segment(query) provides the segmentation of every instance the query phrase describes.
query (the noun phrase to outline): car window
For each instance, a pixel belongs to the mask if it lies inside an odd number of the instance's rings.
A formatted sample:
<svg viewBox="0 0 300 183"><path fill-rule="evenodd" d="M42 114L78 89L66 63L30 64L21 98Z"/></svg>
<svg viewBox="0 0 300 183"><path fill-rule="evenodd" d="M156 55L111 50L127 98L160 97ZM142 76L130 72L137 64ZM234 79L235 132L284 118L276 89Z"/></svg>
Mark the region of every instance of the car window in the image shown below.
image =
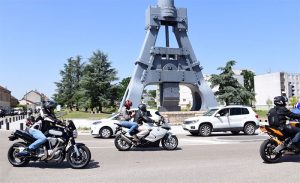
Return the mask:
<svg viewBox="0 0 300 183"><path fill-rule="evenodd" d="M242 115L242 108L230 108L230 116L241 115Z"/></svg>
<svg viewBox="0 0 300 183"><path fill-rule="evenodd" d="M249 114L249 110L246 108L242 108L242 114Z"/></svg>
<svg viewBox="0 0 300 183"><path fill-rule="evenodd" d="M219 116L225 116L229 113L229 109L227 108L221 110L217 113L221 115Z"/></svg>
<svg viewBox="0 0 300 183"><path fill-rule="evenodd" d="M210 110L203 114L203 116L212 116L215 112L216 111L219 109L210 109Z"/></svg>

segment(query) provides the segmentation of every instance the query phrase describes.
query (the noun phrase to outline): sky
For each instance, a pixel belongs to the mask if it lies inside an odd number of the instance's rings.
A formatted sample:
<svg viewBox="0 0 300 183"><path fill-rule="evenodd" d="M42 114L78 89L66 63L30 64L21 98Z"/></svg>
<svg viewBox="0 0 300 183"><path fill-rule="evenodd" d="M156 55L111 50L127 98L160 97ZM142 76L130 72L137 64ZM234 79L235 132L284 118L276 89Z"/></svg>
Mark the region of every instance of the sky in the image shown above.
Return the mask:
<svg viewBox="0 0 300 183"><path fill-rule="evenodd" d="M118 72L117 76L121 80L132 75L135 66L135 62L138 58L145 36L145 10L151 5L156 5L157 0L24 0L0 0L0 85L10 90L12 95L21 100L27 91L36 90L52 98L57 86L53 83L61 80L59 73L69 57L81 56L86 63L94 51L100 50L107 54L112 65ZM188 35L197 58L203 68L203 74L219 74L217 68L225 66L227 61L233 60L237 62L233 69L249 69L255 71L256 75L264 74L270 72L279 72L300 73L300 0L174 0L176 8L187 8L189 29ZM160 36L157 45L162 44Z"/></svg>

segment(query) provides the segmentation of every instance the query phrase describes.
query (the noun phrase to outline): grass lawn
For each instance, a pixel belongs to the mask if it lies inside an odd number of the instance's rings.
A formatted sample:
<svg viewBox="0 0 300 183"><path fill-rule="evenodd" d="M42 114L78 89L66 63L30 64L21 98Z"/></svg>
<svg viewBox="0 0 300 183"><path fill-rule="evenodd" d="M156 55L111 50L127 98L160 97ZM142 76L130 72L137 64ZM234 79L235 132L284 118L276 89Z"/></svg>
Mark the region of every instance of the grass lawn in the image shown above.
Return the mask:
<svg viewBox="0 0 300 183"><path fill-rule="evenodd" d="M268 111L264 110L256 110L255 112L258 114L259 118L263 118L263 119L267 118L267 115Z"/></svg>
<svg viewBox="0 0 300 183"><path fill-rule="evenodd" d="M90 112L76 111L64 111L59 114L56 115L63 118L72 119L88 119L92 120L106 118L112 114L105 113L95 114L91 114ZM64 115L61 115L62 114Z"/></svg>

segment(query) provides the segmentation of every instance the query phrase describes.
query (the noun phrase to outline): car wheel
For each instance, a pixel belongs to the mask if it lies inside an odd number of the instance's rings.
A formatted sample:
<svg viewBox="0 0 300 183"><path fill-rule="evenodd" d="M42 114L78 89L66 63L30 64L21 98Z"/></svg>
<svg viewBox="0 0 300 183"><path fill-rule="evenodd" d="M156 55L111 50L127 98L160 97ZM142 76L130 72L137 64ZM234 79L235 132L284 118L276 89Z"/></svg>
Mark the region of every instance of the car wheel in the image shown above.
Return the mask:
<svg viewBox="0 0 300 183"><path fill-rule="evenodd" d="M212 129L212 127L208 124L202 124L199 128L199 135L204 136L210 136Z"/></svg>
<svg viewBox="0 0 300 183"><path fill-rule="evenodd" d="M250 123L247 123L244 127L244 133L248 135L253 135L255 132L255 128L254 124Z"/></svg>
<svg viewBox="0 0 300 183"><path fill-rule="evenodd" d="M105 138L110 138L112 136L112 132L113 133L111 128L107 127L104 127L100 129L99 133L100 137Z"/></svg>
<svg viewBox="0 0 300 183"><path fill-rule="evenodd" d="M241 132L239 131L232 131L230 132L234 135L237 135Z"/></svg>

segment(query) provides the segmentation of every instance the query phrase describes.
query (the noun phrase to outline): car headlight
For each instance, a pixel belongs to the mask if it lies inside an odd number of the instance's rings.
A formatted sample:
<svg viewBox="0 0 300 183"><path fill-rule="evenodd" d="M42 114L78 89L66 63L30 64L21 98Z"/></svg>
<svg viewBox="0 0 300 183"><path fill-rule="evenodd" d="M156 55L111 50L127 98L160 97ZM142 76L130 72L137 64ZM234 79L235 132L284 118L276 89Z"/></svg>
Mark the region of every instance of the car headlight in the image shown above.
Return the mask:
<svg viewBox="0 0 300 183"><path fill-rule="evenodd" d="M193 124L198 122L200 120L193 120L192 123Z"/></svg>
<svg viewBox="0 0 300 183"><path fill-rule="evenodd" d="M96 125L102 123L102 121L97 121L95 122L91 123L94 125Z"/></svg>

